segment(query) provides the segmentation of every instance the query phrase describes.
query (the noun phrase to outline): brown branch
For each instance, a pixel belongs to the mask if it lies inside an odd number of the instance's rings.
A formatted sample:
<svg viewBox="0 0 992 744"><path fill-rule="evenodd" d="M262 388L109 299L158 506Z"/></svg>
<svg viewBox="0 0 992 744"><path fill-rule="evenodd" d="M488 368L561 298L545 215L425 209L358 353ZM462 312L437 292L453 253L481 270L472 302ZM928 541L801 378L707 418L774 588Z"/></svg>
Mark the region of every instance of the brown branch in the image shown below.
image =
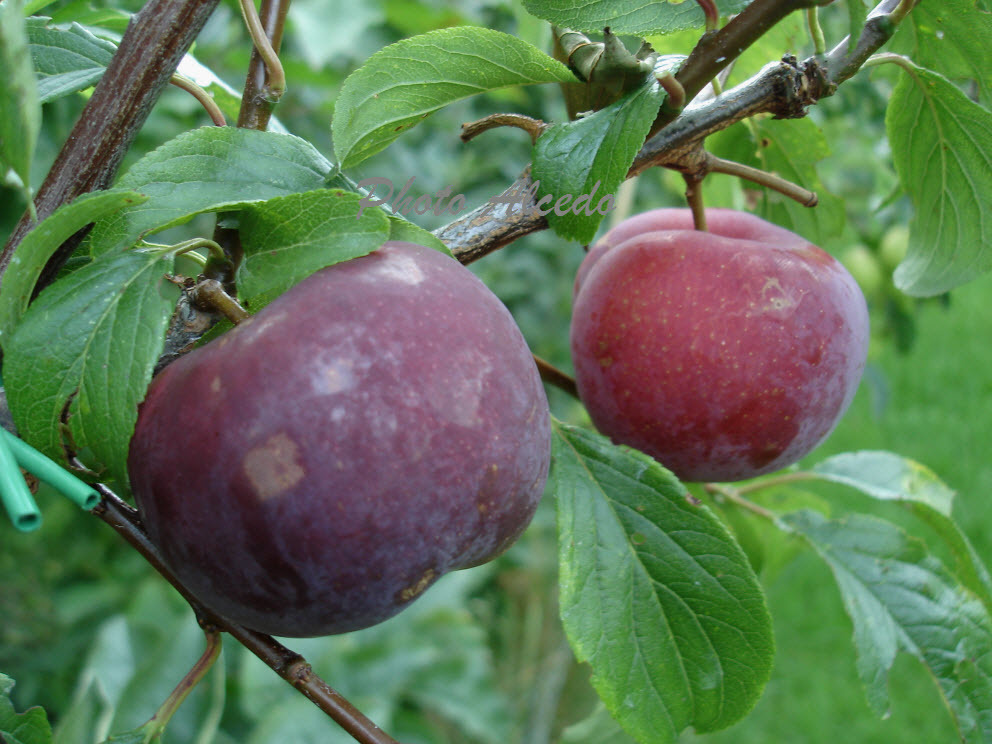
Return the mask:
<svg viewBox="0 0 992 744"><path fill-rule="evenodd" d="M832 85L836 87L854 75L874 52L890 39L897 25L889 15L904 5L905 0L882 0L871 13L857 42L852 46L848 37L827 54L826 61L827 74Z"/></svg>
<svg viewBox="0 0 992 744"><path fill-rule="evenodd" d="M35 202L39 219L44 219L62 205L84 193L107 188L112 182L126 152L179 63L217 4L219 0L150 0L143 8L133 16L115 54L39 190ZM80 232L59 249L45 267L36 287L36 292L51 282L86 233ZM9 264L14 250L33 225L26 213L18 223L0 255L0 278Z"/></svg>
<svg viewBox="0 0 992 744"><path fill-rule="evenodd" d="M92 512L107 523L146 559L183 597L195 611L202 624L213 625L234 637L285 680L309 699L361 744L399 744L313 672L306 660L271 637L232 623L214 614L200 602L166 565L145 531L137 511L123 501L103 484L95 484L103 499Z"/></svg>
<svg viewBox="0 0 992 744"><path fill-rule="evenodd" d="M575 379L537 355L533 355L533 359L537 365L542 381L559 388L573 397L578 399L579 397L577 385Z"/></svg>
<svg viewBox="0 0 992 744"><path fill-rule="evenodd" d="M848 53L849 41L844 39L822 62L812 57L799 65L793 57L769 64L748 80L714 98L690 105L648 140L635 158L626 178L634 177L651 167L682 164L690 153L699 151L706 137L752 116L768 112L781 119L802 117L809 107L835 92L837 86L849 78L892 34L887 30L888 14L899 4L899 0L881 0L871 13L854 50ZM523 236L549 227L546 219L537 212L533 199L524 199L522 205L502 219L496 218L488 204L434 231L462 263L473 262ZM714 72L687 74L688 60L677 76L691 98ZM775 17L788 10L820 4L808 2L788 6L776 0L757 0L746 8L751 12L759 6L771 9ZM503 194L530 189L533 185L528 168ZM736 17L717 33L722 33L736 21ZM755 26L770 27L764 20Z"/></svg>
<svg viewBox="0 0 992 744"><path fill-rule="evenodd" d="M691 100L728 65L732 63L745 50L790 13L798 9L823 3L812 0L801 1L791 0L754 0L717 32L705 33L675 76L686 91L686 100ZM663 107L651 129L649 136L653 135L674 119L673 113Z"/></svg>
<svg viewBox="0 0 992 744"><path fill-rule="evenodd" d="M820 70L812 60L800 68L791 60L769 64L752 78L716 98L687 107L680 116L647 142L635 158L627 177L632 177L654 166L671 166L683 170L688 157L699 152L703 141L707 136L757 114L768 113L786 117L799 116L826 91L818 82L822 78ZM514 205L505 217L486 204L434 232L463 264L473 262L525 235L547 228L548 222L537 210L533 198L524 197L521 206ZM527 193L533 186L528 169L503 194Z"/></svg>

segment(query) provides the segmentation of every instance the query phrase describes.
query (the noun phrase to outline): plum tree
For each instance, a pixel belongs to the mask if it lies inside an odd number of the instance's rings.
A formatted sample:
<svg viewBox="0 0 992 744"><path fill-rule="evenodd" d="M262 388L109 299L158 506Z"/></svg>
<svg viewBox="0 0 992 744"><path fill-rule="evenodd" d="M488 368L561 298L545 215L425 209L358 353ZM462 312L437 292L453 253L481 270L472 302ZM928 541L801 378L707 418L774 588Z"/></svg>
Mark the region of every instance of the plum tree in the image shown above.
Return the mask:
<svg viewBox="0 0 992 744"><path fill-rule="evenodd" d="M577 274L570 339L579 393L596 427L615 441L648 452L685 481L730 481L748 478L785 467L808 453L828 435L853 399L867 356L868 318L865 300L855 280L835 258L793 233L748 214L726 209L707 209L708 232L695 230L689 209L661 209L634 216L611 230L590 251Z"/></svg>
<svg viewBox="0 0 992 744"><path fill-rule="evenodd" d="M506 307L470 272L448 256L418 245L391 241L372 254L318 271L226 334L168 366L155 378L143 403L129 453L129 473L142 518L168 565L211 610L252 629L284 636L315 636L357 629L384 620L410 603L446 571L482 564L505 550L529 523L546 481L550 450L550 421L545 394L529 349Z"/></svg>

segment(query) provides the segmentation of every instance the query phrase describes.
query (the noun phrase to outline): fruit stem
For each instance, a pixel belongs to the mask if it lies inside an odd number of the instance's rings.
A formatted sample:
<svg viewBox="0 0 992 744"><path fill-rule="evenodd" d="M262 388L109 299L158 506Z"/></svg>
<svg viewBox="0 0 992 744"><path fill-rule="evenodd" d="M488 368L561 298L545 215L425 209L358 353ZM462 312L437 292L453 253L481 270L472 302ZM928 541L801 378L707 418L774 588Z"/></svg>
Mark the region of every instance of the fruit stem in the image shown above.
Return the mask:
<svg viewBox="0 0 992 744"><path fill-rule="evenodd" d="M686 184L685 196L692 213L695 230L704 232L708 231L708 229L701 186L705 175L694 172L683 172L682 174Z"/></svg>
<svg viewBox="0 0 992 744"><path fill-rule="evenodd" d="M217 311L237 326L252 316L230 295L225 291L221 282L214 279L206 279L197 284L194 290L194 303L207 309Z"/></svg>
<svg viewBox="0 0 992 744"><path fill-rule="evenodd" d="M201 656L172 692L155 714L142 728L147 736L146 741L150 741L163 733L169 721L193 689L207 674L219 656L222 646L222 638L219 630L211 625L204 627L206 647Z"/></svg>
<svg viewBox="0 0 992 744"><path fill-rule="evenodd" d="M170 80L171 84L191 94L201 105L209 115L213 123L217 126L226 126L227 122L223 113L211 95L193 81L175 72Z"/></svg>
<svg viewBox="0 0 992 744"><path fill-rule="evenodd" d="M302 656L291 651L271 637L228 622L208 611L181 581L167 568L143 528L137 510L127 504L104 484L98 483L93 486L101 494L101 501L92 511L111 527L144 557L183 597L193 608L202 625L212 625L232 636L335 721L360 744L399 744L313 672Z"/></svg>
<svg viewBox="0 0 992 744"><path fill-rule="evenodd" d="M790 198L807 207L815 207L819 201L816 193L803 188L772 173L740 163L723 159L706 152L705 159L706 171L736 176L743 179L748 180L776 191Z"/></svg>
<svg viewBox="0 0 992 744"><path fill-rule="evenodd" d="M533 355L534 360L537 365L541 379L545 382L559 388L577 399L579 398L577 384L573 378L540 357Z"/></svg>
<svg viewBox="0 0 992 744"><path fill-rule="evenodd" d="M467 142L483 132L499 127L510 126L524 130L530 134L532 142L536 142L539 136L548 128L548 124L538 119L523 115L510 113L496 113L475 121L462 124L462 133L460 137L463 142Z"/></svg>

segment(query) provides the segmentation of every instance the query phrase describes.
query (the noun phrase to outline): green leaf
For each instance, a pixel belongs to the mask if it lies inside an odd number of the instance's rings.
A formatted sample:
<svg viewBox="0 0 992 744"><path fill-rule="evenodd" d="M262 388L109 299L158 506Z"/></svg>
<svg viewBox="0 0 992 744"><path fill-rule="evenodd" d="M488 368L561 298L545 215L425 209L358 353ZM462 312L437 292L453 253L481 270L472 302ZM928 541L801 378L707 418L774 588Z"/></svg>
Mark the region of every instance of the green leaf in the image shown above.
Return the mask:
<svg viewBox="0 0 992 744"><path fill-rule="evenodd" d="M989 48L992 49L992 13L980 10L976 0L943 0L939 3L919 3L901 23L891 43L893 50L908 54L918 65L954 80L973 80L978 85L979 99L988 108L992 103L992 66L988 61Z"/></svg>
<svg viewBox="0 0 992 744"><path fill-rule="evenodd" d="M27 307L43 267L61 244L86 225L116 212L128 206L142 202L146 198L134 192L111 190L84 194L68 204L63 205L29 232L18 246L0 284L0 345L5 345Z"/></svg>
<svg viewBox="0 0 992 744"><path fill-rule="evenodd" d="M436 237L430 232L396 214L389 214L390 226L389 240L410 242L432 248L448 255L452 255L446 244Z"/></svg>
<svg viewBox="0 0 992 744"><path fill-rule="evenodd" d="M898 502L908 508L914 515L932 528L951 550L956 562L956 572L960 581L983 601L988 611L992 615L992 580L981 558L962 530L952 518L952 504L954 493L928 468L912 460L885 451L863 451L836 455L814 466L811 472L820 478L855 488L876 499Z"/></svg>
<svg viewBox="0 0 992 744"><path fill-rule="evenodd" d="M40 707L32 707L22 713L16 713L9 696L14 686L14 680L0 672L0 742L7 744L52 744L52 731L45 711Z"/></svg>
<svg viewBox="0 0 992 744"><path fill-rule="evenodd" d="M923 504L945 516L950 517L954 492L943 483L933 471L918 463L890 452L880 451L860 451L836 455L817 464L811 469L814 474L823 479L854 487L879 500L910 501Z"/></svg>
<svg viewBox="0 0 992 744"><path fill-rule="evenodd" d="M524 0L524 7L532 14L559 26L585 32L597 32L609 27L613 33L636 35L665 34L684 29L704 27L705 21L704 14L696 2L644 2L640 0L586 0L582 2L575 0ZM748 4L748 0L716 0L721 17L738 12Z"/></svg>
<svg viewBox="0 0 992 744"><path fill-rule="evenodd" d="M655 80L647 78L643 86L610 105L580 119L552 126L539 137L533 148L533 179L538 183L538 203L555 232L565 238L587 243L592 240L601 221L613 204L599 201L607 195L612 195L625 178L667 94ZM673 71L678 69L685 57L667 57L659 66Z"/></svg>
<svg viewBox="0 0 992 744"><path fill-rule="evenodd" d="M102 76L117 48L114 43L98 37L75 22L66 28L50 26L49 18L31 18L26 21L30 55L38 80L38 92L43 103L83 90L94 85Z"/></svg>
<svg viewBox="0 0 992 744"><path fill-rule="evenodd" d="M0 183L8 168L15 173L27 200L30 201L30 185L31 163L41 126L41 104L29 53L22 0L6 0L0 7L0 112L4 112L0 119Z"/></svg>
<svg viewBox="0 0 992 744"><path fill-rule="evenodd" d="M389 238L391 227L386 214L379 209L366 209L358 218L360 195L338 190L324 189L279 197L246 208L240 216L240 233L245 256L237 277L239 296L246 304L257 304L257 300L277 295L321 268L372 252Z"/></svg>
<svg viewBox="0 0 992 744"><path fill-rule="evenodd" d="M322 188L332 165L307 142L294 136L241 128L208 126L200 128L179 136L150 153L133 165L117 184L117 188L137 191L147 196L148 201L97 222L88 239L93 255L134 245L144 235L187 221L196 214L236 208L275 197Z"/></svg>
<svg viewBox="0 0 992 744"><path fill-rule="evenodd" d="M50 18L28 18L27 25L30 53L38 80L39 94L43 103L81 91L96 84L104 73L117 48L114 42L98 37L76 22L66 27L53 24ZM240 108L241 98L239 93L191 55L187 53L180 62L176 72L194 82L210 95L229 120L237 120ZM285 133L284 129L274 118L269 127L270 131Z"/></svg>
<svg viewBox="0 0 992 744"><path fill-rule="evenodd" d="M992 736L992 622L983 604L956 581L924 545L890 523L863 515L852 515L842 520L830 520L815 512L803 511L783 516L783 523L805 537L834 573L846 610L853 621L858 670L872 708L882 715L888 708L887 678L897 653L903 650L920 660L930 671L941 690L964 742L988 742Z"/></svg>
<svg viewBox="0 0 992 744"><path fill-rule="evenodd" d="M945 78L934 72L914 67L896 86L887 108L886 125L896 170L903 188L909 195L915 209L907 258L896 269L893 280L900 289L914 296L928 296L945 292L992 269L992 161L992 114L973 102Z"/></svg>
<svg viewBox="0 0 992 744"><path fill-rule="evenodd" d="M556 423L551 487L558 500L560 601L564 627L577 658L592 665L594 685L613 717L639 742L675 742L680 732L691 726L699 733L724 728L751 710L769 677L773 653L773 635L764 595L746 557L719 519L691 498L683 485L656 462L636 451L613 446L602 436Z"/></svg>
<svg viewBox="0 0 992 744"><path fill-rule="evenodd" d="M120 484L126 484L126 453L137 416L137 406L144 397L156 360L164 345L165 331L180 290L164 277L172 268L173 256L162 252L127 251L106 254L49 286L34 300L7 346L4 361L4 380L14 419L22 436L47 456L65 463L60 423L66 409L73 446L89 468L106 473Z"/></svg>
<svg viewBox="0 0 992 744"><path fill-rule="evenodd" d="M403 132L446 105L473 95L515 85L557 82L574 82L575 78L565 66L524 41L504 33L482 27L458 27L438 30L397 42L377 52L347 78L336 101L332 127L335 153L343 168L348 168L384 149Z"/></svg>

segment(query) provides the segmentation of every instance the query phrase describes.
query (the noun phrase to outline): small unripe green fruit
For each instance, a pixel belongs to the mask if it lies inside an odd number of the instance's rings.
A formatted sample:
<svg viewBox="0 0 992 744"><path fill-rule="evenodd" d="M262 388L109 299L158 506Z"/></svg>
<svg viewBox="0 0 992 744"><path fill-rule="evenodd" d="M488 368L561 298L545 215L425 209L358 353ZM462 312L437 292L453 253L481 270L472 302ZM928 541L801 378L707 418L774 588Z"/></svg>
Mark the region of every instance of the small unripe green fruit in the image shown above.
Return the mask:
<svg viewBox="0 0 992 744"><path fill-rule="evenodd" d="M858 283L867 296L873 296L880 292L884 285L885 281L884 271L878 257L864 245L855 245L845 251L841 257L841 261Z"/></svg>
<svg viewBox="0 0 992 744"><path fill-rule="evenodd" d="M895 225L885 232L879 244L879 254L885 268L891 272L904 260L907 254L910 236L910 230L904 225Z"/></svg>

